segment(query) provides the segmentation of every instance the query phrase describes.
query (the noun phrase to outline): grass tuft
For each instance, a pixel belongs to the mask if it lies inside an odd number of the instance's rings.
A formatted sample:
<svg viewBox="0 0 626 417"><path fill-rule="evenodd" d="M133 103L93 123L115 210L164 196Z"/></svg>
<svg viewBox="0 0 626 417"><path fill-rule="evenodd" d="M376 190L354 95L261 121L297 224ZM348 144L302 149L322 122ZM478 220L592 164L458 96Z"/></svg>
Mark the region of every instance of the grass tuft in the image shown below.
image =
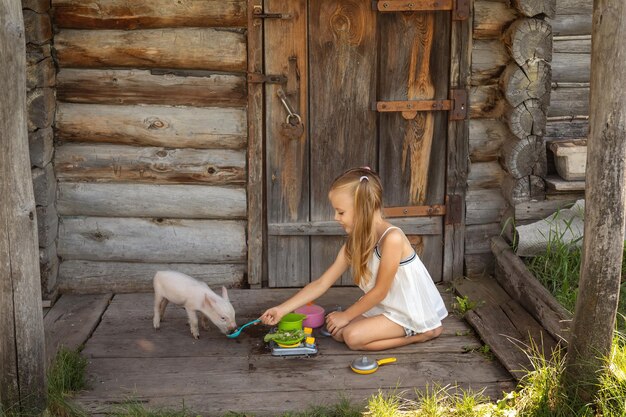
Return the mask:
<svg viewBox="0 0 626 417"><path fill-rule="evenodd" d="M87 364L86 359L82 357L78 351L74 351L61 347L47 373L48 387L48 405L47 410L50 416L59 417L80 417L87 416L87 413L71 402L70 396L85 388L85 371Z"/></svg>

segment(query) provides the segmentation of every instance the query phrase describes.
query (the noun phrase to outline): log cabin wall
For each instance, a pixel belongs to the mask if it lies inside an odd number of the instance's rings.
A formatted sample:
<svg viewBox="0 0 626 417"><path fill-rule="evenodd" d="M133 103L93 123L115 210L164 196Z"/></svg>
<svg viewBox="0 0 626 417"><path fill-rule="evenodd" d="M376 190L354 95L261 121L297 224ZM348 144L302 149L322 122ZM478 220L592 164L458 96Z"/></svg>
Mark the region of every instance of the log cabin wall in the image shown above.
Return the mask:
<svg viewBox="0 0 626 417"><path fill-rule="evenodd" d="M243 0L172 1L168 0L52 0L52 14L55 31L54 54L58 68L57 91L55 173L58 180L57 208L60 216L58 246L60 259L59 288L63 292L142 291L151 290L153 273L160 269L176 269L190 274L212 285L238 285L243 282L246 269L246 157L247 135L246 104L246 48L247 2Z"/></svg>
<svg viewBox="0 0 626 417"><path fill-rule="evenodd" d="M466 274L470 276L491 272L493 266L488 242L490 236L511 232L512 224L524 224L538 220L582 196L582 190L575 192L556 192L551 189L549 180L554 171L550 154L546 147L551 141L586 137L588 129L588 111L592 0L475 0L474 5L470 139L470 172L468 176L467 229L466 238Z"/></svg>
<svg viewBox="0 0 626 417"><path fill-rule="evenodd" d="M53 34L50 16L50 0L22 0L25 28L27 59L27 99L29 151L30 155L37 217L42 298L47 301L55 298L59 265L56 243L58 226L58 217L55 203L56 181L52 162L54 150L52 126L55 112L55 79L56 73L51 51Z"/></svg>

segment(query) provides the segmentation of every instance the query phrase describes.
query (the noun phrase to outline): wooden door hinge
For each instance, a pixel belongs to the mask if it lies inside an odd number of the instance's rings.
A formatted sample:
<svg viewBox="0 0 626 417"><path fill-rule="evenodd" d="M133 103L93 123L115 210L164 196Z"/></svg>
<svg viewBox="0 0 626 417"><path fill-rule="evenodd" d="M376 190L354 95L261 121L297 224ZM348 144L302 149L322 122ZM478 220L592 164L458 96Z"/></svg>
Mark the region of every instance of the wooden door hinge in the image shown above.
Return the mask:
<svg viewBox="0 0 626 417"><path fill-rule="evenodd" d="M464 120L467 116L467 91L463 89L454 89L450 91L450 99L445 100L418 100L396 101L378 101L372 104L372 110L379 112L401 112L403 117L408 120L415 118L417 112L440 111L449 111L449 120Z"/></svg>
<svg viewBox="0 0 626 417"><path fill-rule="evenodd" d="M467 106L468 97L467 90L463 89L452 89L450 92L451 99L453 104L449 114L449 120L463 120L467 118L468 114L468 104Z"/></svg>
<svg viewBox="0 0 626 417"><path fill-rule="evenodd" d="M446 213L446 206L441 204L434 204L436 205L412 206L407 206L385 207L384 210L384 216L388 218L405 217L423 217L444 216Z"/></svg>
<svg viewBox="0 0 626 417"><path fill-rule="evenodd" d="M253 13L252 17L254 18L263 19L291 19L292 15L284 13L264 13L263 11L263 7L259 5L255 5L253 8Z"/></svg>
<svg viewBox="0 0 626 417"><path fill-rule="evenodd" d="M273 74L251 73L247 73L247 83L256 83L279 84L287 84L287 77L283 75Z"/></svg>
<svg viewBox="0 0 626 417"><path fill-rule="evenodd" d="M446 208L445 225L454 225L462 223L463 213L463 196L456 194L451 194L446 197Z"/></svg>
<svg viewBox="0 0 626 417"><path fill-rule="evenodd" d="M452 20L465 20L469 18L470 12L470 0L383 0L381 1L372 1L372 9L381 12L434 11L452 11Z"/></svg>

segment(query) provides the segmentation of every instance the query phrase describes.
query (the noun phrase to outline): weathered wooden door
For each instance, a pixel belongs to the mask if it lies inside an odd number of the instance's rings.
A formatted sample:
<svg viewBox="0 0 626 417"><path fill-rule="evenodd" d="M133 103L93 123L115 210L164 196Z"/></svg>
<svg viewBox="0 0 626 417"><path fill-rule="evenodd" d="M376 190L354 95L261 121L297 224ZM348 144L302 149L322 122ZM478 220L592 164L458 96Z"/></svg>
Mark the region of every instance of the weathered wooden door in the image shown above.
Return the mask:
<svg viewBox="0 0 626 417"><path fill-rule="evenodd" d="M385 12L383 3L401 3L358 0L265 0L263 10L257 10L264 22L264 68L266 77L265 97L267 244L268 284L273 287L302 286L319 276L333 261L344 238L342 229L333 221L334 213L326 195L332 180L346 169L357 166L370 166L380 173L385 190L385 207L435 206L434 211L445 204L446 146L449 111L414 111L415 107L446 109L450 106L449 93L451 11ZM415 239L416 247L435 281L441 280L443 251L443 216L405 217L391 220ZM341 284L351 285L351 277L344 276ZM298 132L300 120L304 129ZM407 212L420 211L408 207Z"/></svg>

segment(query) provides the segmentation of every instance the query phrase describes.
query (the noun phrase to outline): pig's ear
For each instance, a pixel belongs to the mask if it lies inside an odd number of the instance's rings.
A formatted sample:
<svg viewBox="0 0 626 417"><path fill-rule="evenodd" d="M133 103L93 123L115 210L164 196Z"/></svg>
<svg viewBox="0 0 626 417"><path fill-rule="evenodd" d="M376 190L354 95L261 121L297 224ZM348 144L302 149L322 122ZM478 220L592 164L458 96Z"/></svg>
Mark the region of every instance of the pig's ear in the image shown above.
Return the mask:
<svg viewBox="0 0 626 417"><path fill-rule="evenodd" d="M214 304L214 300L212 300L209 296L205 294L204 303L210 306L213 306Z"/></svg>
<svg viewBox="0 0 626 417"><path fill-rule="evenodd" d="M223 299L228 301L229 300L227 290L225 286L222 286L222 297Z"/></svg>

